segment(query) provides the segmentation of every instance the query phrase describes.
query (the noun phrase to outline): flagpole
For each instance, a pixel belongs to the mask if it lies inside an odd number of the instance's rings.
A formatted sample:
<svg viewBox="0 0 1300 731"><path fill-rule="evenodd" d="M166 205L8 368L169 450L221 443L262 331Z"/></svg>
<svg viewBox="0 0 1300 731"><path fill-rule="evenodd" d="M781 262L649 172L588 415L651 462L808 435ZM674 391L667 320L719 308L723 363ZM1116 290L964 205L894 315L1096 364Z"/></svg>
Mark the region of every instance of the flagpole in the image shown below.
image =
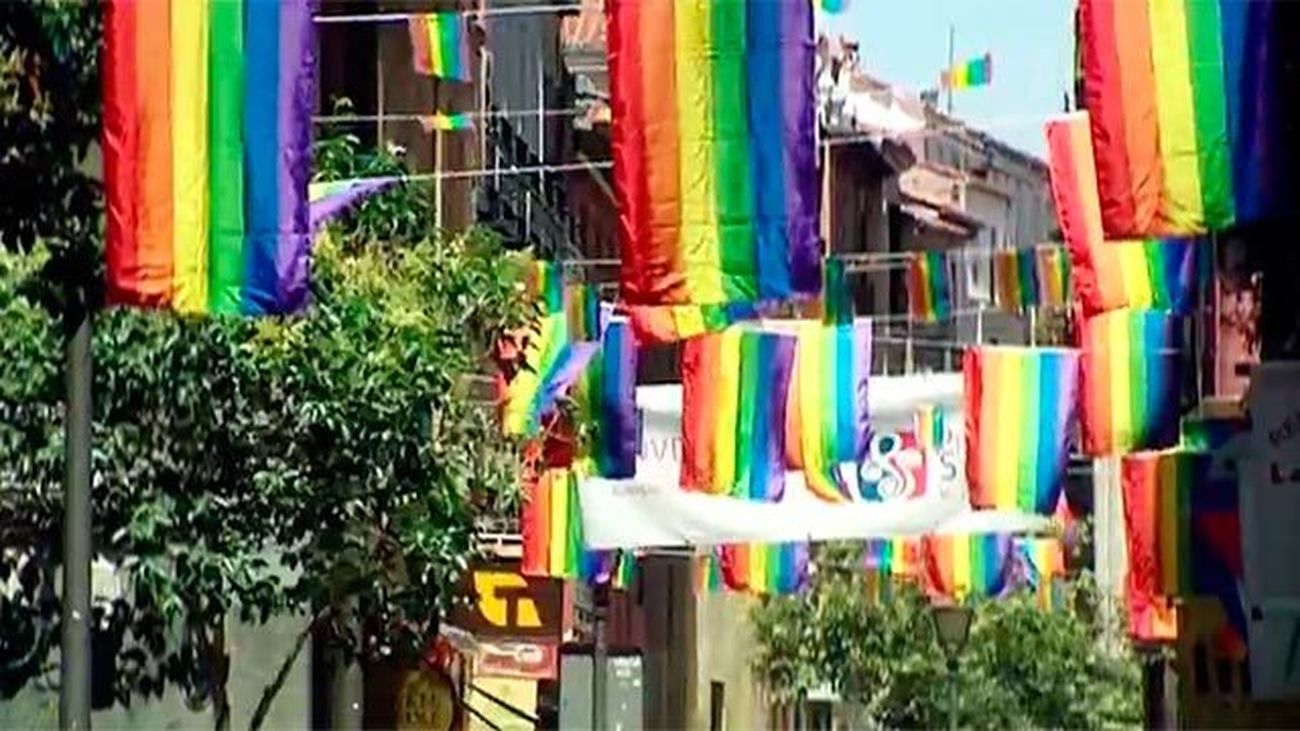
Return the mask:
<svg viewBox="0 0 1300 731"><path fill-rule="evenodd" d="M952 76L955 59L955 25L950 23L948 41L948 55L946 71L948 76L946 110L950 117L953 112L953 81Z"/></svg>

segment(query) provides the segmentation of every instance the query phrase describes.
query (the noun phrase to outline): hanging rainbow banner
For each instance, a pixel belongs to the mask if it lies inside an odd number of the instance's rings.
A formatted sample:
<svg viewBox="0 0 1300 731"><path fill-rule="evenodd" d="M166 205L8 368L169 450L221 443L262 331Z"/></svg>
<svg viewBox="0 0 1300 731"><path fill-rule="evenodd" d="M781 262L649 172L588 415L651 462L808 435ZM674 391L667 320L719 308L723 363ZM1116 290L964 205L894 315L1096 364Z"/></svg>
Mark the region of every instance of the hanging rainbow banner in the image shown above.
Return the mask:
<svg viewBox="0 0 1300 731"><path fill-rule="evenodd" d="M717 547L717 560L723 585L733 591L764 595L791 594L802 588L807 579L810 550L807 543L768 544L756 543L726 545Z"/></svg>
<svg viewBox="0 0 1300 731"><path fill-rule="evenodd" d="M909 263L907 287L910 316L919 322L932 323L947 319L951 310L951 300L946 255L940 251L925 251L914 254Z"/></svg>
<svg viewBox="0 0 1300 731"><path fill-rule="evenodd" d="M1074 113L1047 123L1052 191L1062 232L1072 261L1072 273L1076 294L1087 314L1129 307L1168 310L1184 314L1194 310L1198 292L1212 274L1211 247L1199 238L1108 241L1103 236L1100 204L1096 191L1096 171L1092 161L1092 141L1088 134L1087 113Z"/></svg>
<svg viewBox="0 0 1300 731"><path fill-rule="evenodd" d="M960 601L968 597L997 597L1008 587L1014 565L1011 536L995 534L929 535L921 539L927 590L933 595Z"/></svg>
<svg viewBox="0 0 1300 731"><path fill-rule="evenodd" d="M1024 347L984 347L967 349L963 358L967 482L973 508L1013 510L1049 516L1056 512L1065 480L1079 388L1079 353L1071 350Z"/></svg>
<svg viewBox="0 0 1300 731"><path fill-rule="evenodd" d="M1182 385L1182 318L1170 314L1146 310L1116 310L1091 317L1082 324L1082 407L1081 412L1083 451L1090 456L1106 456L1174 446L1179 438L1179 410Z"/></svg>
<svg viewBox="0 0 1300 731"><path fill-rule="evenodd" d="M1130 636L1141 641L1168 641L1177 637L1177 620L1173 601L1161 591L1162 576L1159 532L1161 506L1154 476L1150 471L1155 465L1126 459L1121 462L1122 495L1127 557L1127 598Z"/></svg>
<svg viewBox="0 0 1300 731"><path fill-rule="evenodd" d="M852 484L841 478L838 468L845 463L854 464L865 454L868 434L867 391L871 359L871 322L865 320L857 324L825 325L815 322L801 322L797 331L794 360L785 412L785 465L803 471L808 489L819 498L832 502L850 501L856 484L856 469L851 471Z"/></svg>
<svg viewBox="0 0 1300 731"><path fill-rule="evenodd" d="M470 46L465 18L459 12L441 12L414 16L409 21L409 29L412 42L412 57L415 73L427 76L434 76L452 81L467 82L471 81Z"/></svg>
<svg viewBox="0 0 1300 731"><path fill-rule="evenodd" d="M1033 253L1038 284L1038 305L1057 309L1067 307L1071 298L1071 273L1069 256L1063 247L1051 245L1040 245L1035 247Z"/></svg>
<svg viewBox="0 0 1300 731"><path fill-rule="evenodd" d="M516 339L523 342L523 366L502 383L502 421L505 434L512 436L534 436L539 433L544 418L554 411L557 401L580 376L599 347L599 342L573 342L569 336L568 318L564 310L564 294L561 269L552 262L538 261L533 264L529 280L529 293L539 305L540 318L536 325L517 335Z"/></svg>
<svg viewBox="0 0 1300 731"><path fill-rule="evenodd" d="M637 361L636 344L629 324L623 319L614 319L604 328L601 347L594 355L573 389L573 398L583 433L584 472L612 479L627 479L635 476L638 446L637 412L635 396Z"/></svg>
<svg viewBox="0 0 1300 731"><path fill-rule="evenodd" d="M431 115L425 115L420 118L420 123L425 133L431 133L437 131L452 132L473 130L474 126L471 116L467 113L458 113L448 114L439 112Z"/></svg>
<svg viewBox="0 0 1300 731"><path fill-rule="evenodd" d="M619 207L622 300L631 305L670 305L770 301L817 295L821 287L814 67L813 6L808 0L746 0L734 2L644 2L640 0L612 0L606 4L615 188Z"/></svg>
<svg viewBox="0 0 1300 731"><path fill-rule="evenodd" d="M682 347L681 366L683 390L681 487L690 490L764 501L779 500L784 491L786 403L796 345L794 336L746 330L736 327L686 341Z"/></svg>
<svg viewBox="0 0 1300 731"><path fill-rule="evenodd" d="M104 108L103 144L107 218L106 223L107 300L111 304L176 310L183 313L266 315L298 312L307 302L311 233L307 188L311 170L311 116L316 100L316 44L312 2L272 3L232 0L225 2L110 2L105 5Z"/></svg>
<svg viewBox="0 0 1300 731"><path fill-rule="evenodd" d="M624 588L629 585L635 566L635 558L631 553L614 550L587 550L584 543L579 506L576 473L569 469L553 468L544 471L534 479L525 481L521 522L522 544L521 571L524 575L579 580L594 584L612 583L615 588Z"/></svg>
<svg viewBox="0 0 1300 731"><path fill-rule="evenodd" d="M1291 215L1300 192L1296 166L1300 159L1300 142L1295 141L1291 108L1285 98L1300 79L1295 50L1296 21L1283 18L1287 3L1268 0L1249 2L1208 2L1201 0L1081 0L1078 13L1079 55L1082 73L1082 105L1090 110L1102 219L1109 238L1196 234Z"/></svg>
<svg viewBox="0 0 1300 731"><path fill-rule="evenodd" d="M1056 609L1062 605L1060 580L1064 578L1066 569L1063 543L1059 537L1043 537L1026 536L1014 538L1014 548L1024 569L1024 579L1027 587L1035 593L1039 607L1045 609Z"/></svg>
<svg viewBox="0 0 1300 731"><path fill-rule="evenodd" d="M1039 283L1034 249L1009 249L995 251L993 261L994 299L997 308L1007 313L1020 313L1037 304L1039 300Z"/></svg>

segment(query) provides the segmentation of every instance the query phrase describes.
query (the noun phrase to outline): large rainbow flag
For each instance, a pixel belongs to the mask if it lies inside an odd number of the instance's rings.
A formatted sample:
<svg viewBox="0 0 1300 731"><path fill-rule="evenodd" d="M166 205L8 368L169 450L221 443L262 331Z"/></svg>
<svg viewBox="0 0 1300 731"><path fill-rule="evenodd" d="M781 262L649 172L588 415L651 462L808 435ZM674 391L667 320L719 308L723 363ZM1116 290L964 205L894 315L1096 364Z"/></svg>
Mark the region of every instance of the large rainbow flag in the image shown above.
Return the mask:
<svg viewBox="0 0 1300 731"><path fill-rule="evenodd" d="M1179 437L1179 410L1182 385L1182 318L1162 312L1124 309L1100 314L1086 320L1081 327L1082 351L1082 404L1081 417L1084 453L1093 456L1119 455L1135 451L1175 446Z"/></svg>
<svg viewBox="0 0 1300 731"><path fill-rule="evenodd" d="M815 296L820 289L819 194L815 132L813 6L808 0L737 0L733 2L645 2L641 0L611 0L606 7L616 192L619 206L622 300L631 305L696 304L781 300L797 295Z"/></svg>
<svg viewBox="0 0 1300 731"><path fill-rule="evenodd" d="M784 491L786 403L795 351L794 336L735 328L687 340L682 348L681 365L683 389L682 429L683 449L681 484L685 489L757 500L779 500Z"/></svg>
<svg viewBox="0 0 1300 731"><path fill-rule="evenodd" d="M316 100L316 44L312 2L254 2L249 0L148 2L107 2L105 24L103 151L106 204L107 299L110 303L197 313L281 314L299 310L307 301L311 238L307 187L311 172L311 116Z"/></svg>
<svg viewBox="0 0 1300 731"><path fill-rule="evenodd" d="M1083 105L1091 112L1092 138L1095 144L1102 219L1109 238L1194 234L1275 217L1291 217L1300 193L1300 144L1294 132L1295 107L1289 99L1300 82L1300 56L1295 43L1300 31L1289 0L1080 0L1078 22Z"/></svg>
<svg viewBox="0 0 1300 731"><path fill-rule="evenodd" d="M1015 555L1011 536L999 534L928 535L921 540L927 590L932 594L960 601L968 597L997 597L1008 587L1015 563Z"/></svg>
<svg viewBox="0 0 1300 731"><path fill-rule="evenodd" d="M865 319L857 324L827 325L812 321L798 323L795 354L785 414L785 463L788 468L803 470L809 490L825 501L839 502L851 499L857 476L850 483L840 477L839 466L845 463L855 464L866 451L868 434L867 391L871 360L871 322Z"/></svg>
<svg viewBox="0 0 1300 731"><path fill-rule="evenodd" d="M1105 241L1102 225L1101 207L1096 190L1096 170L1092 161L1092 141L1088 133L1088 113L1075 113L1047 122L1052 192L1066 245L1070 254L1075 293L1086 314L1128 307L1158 309L1189 313L1195 307L1197 294L1212 272L1211 247L1199 238L1159 238Z"/></svg>
<svg viewBox="0 0 1300 731"><path fill-rule="evenodd" d="M1072 350L1025 347L983 347L967 349L963 358L967 482L973 507L1051 515L1056 511L1065 480L1079 388L1079 353Z"/></svg>

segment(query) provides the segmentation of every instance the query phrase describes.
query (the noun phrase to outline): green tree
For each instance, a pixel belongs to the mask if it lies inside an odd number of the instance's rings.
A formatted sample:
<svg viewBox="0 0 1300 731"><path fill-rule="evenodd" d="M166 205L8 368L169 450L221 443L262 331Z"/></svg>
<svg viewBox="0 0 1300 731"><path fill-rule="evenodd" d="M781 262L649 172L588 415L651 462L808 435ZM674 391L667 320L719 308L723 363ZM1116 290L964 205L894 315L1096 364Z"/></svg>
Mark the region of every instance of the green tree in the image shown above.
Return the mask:
<svg viewBox="0 0 1300 731"><path fill-rule="evenodd" d="M884 728L932 728L946 725L948 680L945 663L934 634L926 597L913 585L898 585L887 599L873 598L854 546L835 545L822 548L809 590L799 595L769 598L753 611L758 644L753 666L778 702L794 702L800 693L826 684L859 710L862 723ZM1140 679L1137 664L1127 654L1115 656L1097 643L1097 628L1074 610L1042 611L1030 595L1024 593L976 604L970 641L961 659L959 721L963 727L986 728L1060 727L1089 729L1140 724Z"/></svg>
<svg viewBox="0 0 1300 731"><path fill-rule="evenodd" d="M221 638L227 617L258 621L289 612L305 617L301 639L313 633L346 656L398 656L427 647L452 583L471 555L474 521L512 496L515 447L500 438L491 407L469 393L497 335L523 322L517 260L484 232L446 238L432 230L427 188L398 186L332 229L314 249L312 305L304 316L272 320L194 319L124 310L97 315L94 339L94 542L96 553L120 566L129 591L95 607L95 701L100 706L158 694L172 683L197 702L215 702L218 727L225 724L224 685L231 671ZM100 8L91 2L0 3L0 341L0 576L17 588L0 594L0 697L7 697L50 669L50 651L57 641L63 454L63 324L98 306L102 268L102 196L85 162L98 133ZM363 150L357 139L325 130L317 149L317 175L335 177L401 172L401 159ZM273 682L259 711L265 712L279 687Z"/></svg>

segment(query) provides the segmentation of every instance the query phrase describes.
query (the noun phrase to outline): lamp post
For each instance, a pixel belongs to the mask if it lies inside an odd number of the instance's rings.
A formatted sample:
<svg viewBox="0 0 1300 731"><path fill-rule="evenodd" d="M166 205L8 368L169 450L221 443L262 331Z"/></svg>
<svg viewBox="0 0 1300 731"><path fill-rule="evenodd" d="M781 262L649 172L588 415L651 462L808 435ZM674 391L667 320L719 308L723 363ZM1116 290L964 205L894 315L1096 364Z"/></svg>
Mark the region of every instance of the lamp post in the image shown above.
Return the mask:
<svg viewBox="0 0 1300 731"><path fill-rule="evenodd" d="M945 654L949 680L949 726L952 731L958 730L957 710L958 706L958 687L957 682L958 658L968 641L973 611L969 607L957 605L933 605L931 615L939 643Z"/></svg>

